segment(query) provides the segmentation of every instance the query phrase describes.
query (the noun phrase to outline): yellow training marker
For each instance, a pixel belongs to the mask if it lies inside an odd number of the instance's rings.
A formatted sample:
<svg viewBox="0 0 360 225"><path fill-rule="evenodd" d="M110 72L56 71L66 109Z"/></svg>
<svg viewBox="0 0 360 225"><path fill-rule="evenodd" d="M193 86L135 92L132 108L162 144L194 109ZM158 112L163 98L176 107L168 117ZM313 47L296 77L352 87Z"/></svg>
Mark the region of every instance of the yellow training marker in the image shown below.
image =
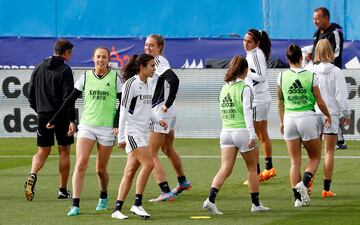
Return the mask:
<svg viewBox="0 0 360 225"><path fill-rule="evenodd" d="M191 216L190 219L209 219L212 217L208 216Z"/></svg>

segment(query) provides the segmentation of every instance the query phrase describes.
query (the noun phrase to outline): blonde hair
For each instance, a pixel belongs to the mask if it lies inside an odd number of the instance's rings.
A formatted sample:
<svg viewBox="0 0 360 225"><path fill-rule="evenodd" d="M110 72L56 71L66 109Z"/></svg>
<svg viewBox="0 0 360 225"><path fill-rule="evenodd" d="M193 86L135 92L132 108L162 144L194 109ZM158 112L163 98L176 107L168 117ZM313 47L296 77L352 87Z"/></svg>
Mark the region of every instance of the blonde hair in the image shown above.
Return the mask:
<svg viewBox="0 0 360 225"><path fill-rule="evenodd" d="M326 62L328 63L333 61L335 57L333 52L332 47L328 39L322 39L320 40L319 40L316 46L315 51L314 59L314 63Z"/></svg>
<svg viewBox="0 0 360 225"><path fill-rule="evenodd" d="M160 48L160 55L164 54L163 53L164 48L165 44L165 40L164 39L161 35L157 34L154 34L150 35L146 38L150 38L154 39L157 44Z"/></svg>

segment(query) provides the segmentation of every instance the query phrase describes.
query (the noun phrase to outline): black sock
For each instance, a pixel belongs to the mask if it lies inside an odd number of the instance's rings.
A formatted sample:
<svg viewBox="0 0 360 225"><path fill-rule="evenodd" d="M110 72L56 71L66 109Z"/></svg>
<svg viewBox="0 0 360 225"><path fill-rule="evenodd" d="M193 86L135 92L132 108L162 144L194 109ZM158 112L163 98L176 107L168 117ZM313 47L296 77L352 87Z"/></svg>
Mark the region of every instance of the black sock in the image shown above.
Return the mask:
<svg viewBox="0 0 360 225"><path fill-rule="evenodd" d="M117 200L115 205L114 212L117 211L121 211L124 201Z"/></svg>
<svg viewBox="0 0 360 225"><path fill-rule="evenodd" d="M31 177L34 179L34 186L37 180L37 175L35 173L31 173L30 176Z"/></svg>
<svg viewBox="0 0 360 225"><path fill-rule="evenodd" d="M255 206L260 206L259 199L259 192L255 192L253 193L249 193L251 194L251 198L252 202Z"/></svg>
<svg viewBox="0 0 360 225"><path fill-rule="evenodd" d="M326 191L330 191L331 180L328 180L324 179L324 190Z"/></svg>
<svg viewBox="0 0 360 225"><path fill-rule="evenodd" d="M160 188L163 193L167 193L170 192L170 188L169 187L168 182L164 181L166 182L159 183Z"/></svg>
<svg viewBox="0 0 360 225"><path fill-rule="evenodd" d="M134 205L137 206L141 206L142 204L142 199L143 195L141 194L136 194L135 199Z"/></svg>
<svg viewBox="0 0 360 225"><path fill-rule="evenodd" d="M257 174L260 174L261 172L260 168L260 164L258 162L257 165Z"/></svg>
<svg viewBox="0 0 360 225"><path fill-rule="evenodd" d="M272 159L272 157L269 157L265 158L265 164L266 170L269 170L273 168Z"/></svg>
<svg viewBox="0 0 360 225"><path fill-rule="evenodd" d="M217 188L211 187L209 195L209 197L208 197L210 202L215 203L215 198L216 198L219 191Z"/></svg>
<svg viewBox="0 0 360 225"><path fill-rule="evenodd" d="M178 183L181 184L185 181L186 181L186 177L184 176L178 176L177 179L178 179Z"/></svg>
<svg viewBox="0 0 360 225"><path fill-rule="evenodd" d="M107 191L102 192L101 190L100 192L100 196L99 194L100 198L100 199L104 199L108 198L108 196Z"/></svg>
<svg viewBox="0 0 360 225"><path fill-rule="evenodd" d="M304 172L303 180L302 180L305 186L308 187L309 183L311 180L313 176L314 175L309 172Z"/></svg>
<svg viewBox="0 0 360 225"><path fill-rule="evenodd" d="M78 198L73 198L72 201L73 202L72 205L73 206L79 207L80 201L80 199Z"/></svg>
<svg viewBox="0 0 360 225"><path fill-rule="evenodd" d="M299 192L298 192L296 188L291 189L293 190L293 192L295 200L297 199L301 200L301 196Z"/></svg>
<svg viewBox="0 0 360 225"><path fill-rule="evenodd" d="M59 191L65 195L66 195L68 194L66 186L65 188L59 188Z"/></svg>

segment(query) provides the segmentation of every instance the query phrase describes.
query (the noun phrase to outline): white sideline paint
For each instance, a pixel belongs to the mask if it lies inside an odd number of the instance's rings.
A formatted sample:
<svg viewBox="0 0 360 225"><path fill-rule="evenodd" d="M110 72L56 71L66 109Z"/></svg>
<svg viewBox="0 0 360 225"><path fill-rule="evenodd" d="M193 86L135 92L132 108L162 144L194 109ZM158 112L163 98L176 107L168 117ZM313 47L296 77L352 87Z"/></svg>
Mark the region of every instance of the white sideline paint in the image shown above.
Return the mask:
<svg viewBox="0 0 360 225"><path fill-rule="evenodd" d="M186 159L219 159L220 157L221 156L199 155L184 155L186 156L181 156L181 158ZM9 155L5 155L1 156L0 154L0 158L31 158L34 156L32 155L13 155L15 156ZM360 156L336 156L333 158L338 159L360 159ZM289 159L289 156L272 156L272 158L279 159ZM115 156L111 156L111 158L127 158L127 156L123 155L113 155ZM50 155L49 158L57 158L60 156L54 155ZM90 158L96 158L96 156L95 155L91 155ZM159 158L168 158L165 156L159 156ZM303 160L304 159L308 158L306 156L302 156ZM75 155L72 155L71 158L75 158ZM237 158L241 158L241 156L237 156ZM265 158L261 156L260 156L260 158ZM324 158L323 155L322 158Z"/></svg>

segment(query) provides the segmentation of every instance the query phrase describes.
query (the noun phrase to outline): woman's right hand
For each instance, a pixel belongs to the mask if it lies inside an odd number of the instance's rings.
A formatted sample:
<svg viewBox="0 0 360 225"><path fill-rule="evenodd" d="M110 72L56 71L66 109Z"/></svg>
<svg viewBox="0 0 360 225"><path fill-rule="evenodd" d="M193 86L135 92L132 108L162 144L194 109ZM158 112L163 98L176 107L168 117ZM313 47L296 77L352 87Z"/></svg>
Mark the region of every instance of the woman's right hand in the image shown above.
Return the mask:
<svg viewBox="0 0 360 225"><path fill-rule="evenodd" d="M122 141L118 143L118 148L122 149L123 151L125 149L126 145L126 141Z"/></svg>
<svg viewBox="0 0 360 225"><path fill-rule="evenodd" d="M54 129L55 127L55 125L48 123L47 122L46 128L49 129Z"/></svg>
<svg viewBox="0 0 360 225"><path fill-rule="evenodd" d="M331 117L327 117L326 115L325 121L325 125L326 127L330 127L331 123Z"/></svg>
<svg viewBox="0 0 360 225"><path fill-rule="evenodd" d="M283 136L284 134L284 124L282 123L280 123L280 131Z"/></svg>

